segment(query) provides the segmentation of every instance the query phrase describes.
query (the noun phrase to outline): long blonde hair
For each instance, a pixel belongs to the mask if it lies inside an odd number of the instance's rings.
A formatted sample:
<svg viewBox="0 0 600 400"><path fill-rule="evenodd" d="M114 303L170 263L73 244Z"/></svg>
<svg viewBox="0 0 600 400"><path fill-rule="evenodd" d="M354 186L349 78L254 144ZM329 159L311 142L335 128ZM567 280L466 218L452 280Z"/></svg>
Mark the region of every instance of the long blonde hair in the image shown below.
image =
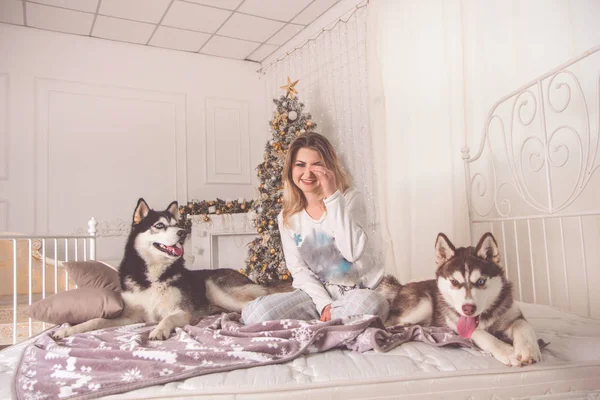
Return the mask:
<svg viewBox="0 0 600 400"><path fill-rule="evenodd" d="M319 153L325 164L326 168L334 172L337 187L343 194L352 184L350 178L343 168L332 145L327 138L320 134L315 132L306 132L295 139L289 147L282 174L282 179L284 188L283 197L283 208L282 213L284 226L288 226L288 218L303 210L307 205L307 201L301 189L293 182L292 173L293 167L298 151L302 148L307 148L315 151Z"/></svg>

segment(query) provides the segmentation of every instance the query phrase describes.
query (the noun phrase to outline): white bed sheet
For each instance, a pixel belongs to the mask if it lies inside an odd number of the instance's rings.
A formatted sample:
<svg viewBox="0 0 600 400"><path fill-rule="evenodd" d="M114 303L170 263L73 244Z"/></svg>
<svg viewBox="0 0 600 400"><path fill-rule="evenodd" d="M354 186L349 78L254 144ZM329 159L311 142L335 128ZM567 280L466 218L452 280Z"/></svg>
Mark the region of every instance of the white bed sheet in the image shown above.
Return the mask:
<svg viewBox="0 0 600 400"><path fill-rule="evenodd" d="M238 400L263 399L291 400L298 399L384 399L388 398L417 399L502 399L537 396L544 398L600 398L600 321L584 318L558 311L546 306L521 304L523 312L541 337L551 344L543 352L543 362L523 368L507 368L490 356L468 349L438 348L418 342L407 343L387 353L366 352L361 354L349 351L337 350L300 357L288 363L212 374L137 390L104 398L109 399L234 399ZM0 352L0 389L0 399L11 399L10 386L21 353L30 340Z"/></svg>

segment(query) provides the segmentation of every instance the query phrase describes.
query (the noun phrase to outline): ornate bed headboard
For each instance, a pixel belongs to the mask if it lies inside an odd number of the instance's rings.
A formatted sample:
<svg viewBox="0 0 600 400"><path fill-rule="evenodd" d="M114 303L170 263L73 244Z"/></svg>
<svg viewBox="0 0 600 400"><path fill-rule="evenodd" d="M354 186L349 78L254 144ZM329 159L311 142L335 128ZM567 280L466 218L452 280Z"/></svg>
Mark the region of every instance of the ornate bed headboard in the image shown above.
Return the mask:
<svg viewBox="0 0 600 400"><path fill-rule="evenodd" d="M499 243L507 275L514 283L517 298L523 301L546 304L585 316L600 318L600 291L593 291L592 282L600 281L600 160L598 153L600 137L600 45L541 76L499 100L492 108L485 123L479 150L472 158L467 147L463 148L471 235L475 242L483 232L492 231Z"/></svg>

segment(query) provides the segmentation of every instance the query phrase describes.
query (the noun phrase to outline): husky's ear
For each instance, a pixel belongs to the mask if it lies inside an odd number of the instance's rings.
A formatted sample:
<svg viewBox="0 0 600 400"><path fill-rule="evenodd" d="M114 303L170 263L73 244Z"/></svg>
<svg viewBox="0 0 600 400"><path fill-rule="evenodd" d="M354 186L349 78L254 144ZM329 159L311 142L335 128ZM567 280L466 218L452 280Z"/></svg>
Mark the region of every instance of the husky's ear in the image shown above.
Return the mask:
<svg viewBox="0 0 600 400"><path fill-rule="evenodd" d="M174 219L178 221L179 219L179 210L178 203L177 201L173 201L167 208L167 211L172 215Z"/></svg>
<svg viewBox="0 0 600 400"><path fill-rule="evenodd" d="M148 214L150 209L148 205L143 198L140 198L135 209L133 216L133 221L132 225L136 225L140 223Z"/></svg>
<svg viewBox="0 0 600 400"><path fill-rule="evenodd" d="M435 245L436 263L438 267L442 266L443 264L454 256L455 252L455 247L449 240L445 234L439 233L437 237Z"/></svg>
<svg viewBox="0 0 600 400"><path fill-rule="evenodd" d="M497 243L492 233L488 232L481 237L479 242L476 247L476 255L481 258L498 264L500 260L499 252Z"/></svg>

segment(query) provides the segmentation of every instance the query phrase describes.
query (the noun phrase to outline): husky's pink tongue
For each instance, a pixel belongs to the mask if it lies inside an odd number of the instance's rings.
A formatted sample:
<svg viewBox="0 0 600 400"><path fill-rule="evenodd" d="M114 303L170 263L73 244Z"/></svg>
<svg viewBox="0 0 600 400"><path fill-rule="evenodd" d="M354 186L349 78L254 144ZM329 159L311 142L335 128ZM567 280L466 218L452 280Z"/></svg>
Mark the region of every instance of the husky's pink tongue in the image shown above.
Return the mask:
<svg viewBox="0 0 600 400"><path fill-rule="evenodd" d="M179 257L180 256L183 254L183 248L178 247L174 247L174 254Z"/></svg>
<svg viewBox="0 0 600 400"><path fill-rule="evenodd" d="M457 329L460 336L464 338L470 338L472 334L475 330L477 326L477 318L473 317L461 316L457 324Z"/></svg>
<svg viewBox="0 0 600 400"><path fill-rule="evenodd" d="M175 256L180 257L183 253L183 248L181 247L182 248L175 246L167 246L169 252Z"/></svg>

